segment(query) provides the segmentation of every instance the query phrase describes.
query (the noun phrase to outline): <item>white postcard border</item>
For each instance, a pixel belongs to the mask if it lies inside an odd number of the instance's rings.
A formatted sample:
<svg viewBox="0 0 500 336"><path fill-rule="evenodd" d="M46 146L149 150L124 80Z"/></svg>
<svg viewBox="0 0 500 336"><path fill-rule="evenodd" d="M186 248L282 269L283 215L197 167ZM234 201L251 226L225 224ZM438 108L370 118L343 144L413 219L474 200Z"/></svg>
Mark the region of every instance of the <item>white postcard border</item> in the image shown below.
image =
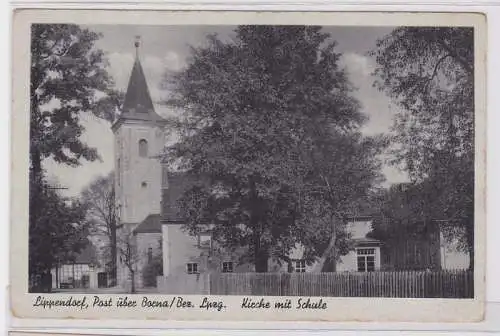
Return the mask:
<svg viewBox="0 0 500 336"><path fill-rule="evenodd" d="M53 10L17 10L13 20L13 59L12 152L11 175L12 180L11 201L11 314L19 318L135 319L202 320L220 320L313 321L444 322L481 321L484 313L485 283L485 233L486 221L485 207L486 177L485 173L486 151L486 20L482 14L438 13L393 13L357 12L345 13L307 12L190 12L186 11L166 12L157 11ZM372 298L323 298L329 309L308 311L300 310L279 311L274 309L253 311L240 308L242 297L236 296L221 297L227 308L223 311L140 309L122 309L118 308L93 310L63 309L34 309L33 304L38 294L27 294L28 238L29 94L29 67L30 49L29 28L31 23L50 23L54 22L88 24L167 24L173 25L202 24L295 24L334 25L393 26L401 25L430 26L459 26L471 25L475 27L475 63L476 77L475 81L476 121L476 160L475 263L475 299L394 299ZM51 298L69 298L67 294L46 294ZM185 296L196 303L201 302L201 296ZM152 299L167 299L173 296L148 295ZM267 297L271 302L284 299ZM72 295L76 298L94 295ZM135 295L139 302L143 295Z"/></svg>

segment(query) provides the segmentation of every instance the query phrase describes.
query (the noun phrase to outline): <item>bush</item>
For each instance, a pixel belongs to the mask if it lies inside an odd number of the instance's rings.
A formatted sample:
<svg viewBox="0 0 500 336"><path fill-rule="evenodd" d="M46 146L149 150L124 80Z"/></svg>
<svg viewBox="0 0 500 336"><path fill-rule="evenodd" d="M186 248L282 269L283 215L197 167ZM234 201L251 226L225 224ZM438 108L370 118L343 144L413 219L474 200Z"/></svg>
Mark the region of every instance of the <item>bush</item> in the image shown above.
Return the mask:
<svg viewBox="0 0 500 336"><path fill-rule="evenodd" d="M160 256L155 256L149 263L145 265L142 272L143 284L144 287L156 287L157 283L157 276L163 275L163 263L162 259L160 254Z"/></svg>

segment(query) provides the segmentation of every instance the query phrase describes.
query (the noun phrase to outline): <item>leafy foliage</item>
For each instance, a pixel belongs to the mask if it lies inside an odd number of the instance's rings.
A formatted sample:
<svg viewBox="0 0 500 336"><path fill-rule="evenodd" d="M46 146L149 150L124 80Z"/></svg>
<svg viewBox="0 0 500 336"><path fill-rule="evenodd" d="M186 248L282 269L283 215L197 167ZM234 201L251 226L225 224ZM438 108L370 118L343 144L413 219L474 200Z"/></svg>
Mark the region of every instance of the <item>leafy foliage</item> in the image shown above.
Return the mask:
<svg viewBox="0 0 500 336"><path fill-rule="evenodd" d="M70 200L65 200L57 194L54 188L47 185L42 164L43 159L52 158L55 162L72 166L78 166L82 159L93 161L99 158L97 151L82 142L80 138L84 130L80 118L81 113L92 113L97 116L111 120L119 99L120 95L111 90L112 81L106 71L106 63L102 51L94 49L94 44L100 35L75 25L59 24L33 24L31 28L30 116L30 248L29 252L30 264L30 275L47 274L56 260L65 260L70 250L77 253L84 233L82 227L85 217L86 207Z"/></svg>
<svg viewBox="0 0 500 336"><path fill-rule="evenodd" d="M78 166L81 158L92 161L98 158L98 154L96 150L81 142L80 137L84 130L79 117L82 112L90 112L97 116L111 121L115 111L115 107L119 105L120 95L111 89L112 81L106 70L107 63L102 51L94 48L95 41L99 38L98 34L75 25L59 24L33 24L31 30L31 63L30 96L31 122L30 126L31 152L31 163L37 172L41 171L40 165L43 158L52 157L56 162L74 166Z"/></svg>
<svg viewBox="0 0 500 336"><path fill-rule="evenodd" d="M374 83L381 89L389 93L403 108L395 122L396 140L402 145L396 153L396 161L403 163L414 179L420 179L429 175L435 164L446 152L450 152L455 158L473 153L474 135L474 77L473 32L472 28L410 28L397 28L389 35L377 43L378 48L374 53L378 67L374 74L382 78Z"/></svg>
<svg viewBox="0 0 500 336"><path fill-rule="evenodd" d="M157 276L163 275L163 260L161 252L160 254L153 254L152 259L147 262L144 266L142 270L143 285L146 287L157 287ZM162 249L162 243L160 238L159 245L159 251L163 250Z"/></svg>
<svg viewBox="0 0 500 336"><path fill-rule="evenodd" d="M163 267L161 255L156 255L158 256L154 256L152 261L144 266L142 273L143 281L143 285L146 287L156 287L157 283L157 276L158 276L162 275L162 271Z"/></svg>
<svg viewBox="0 0 500 336"><path fill-rule="evenodd" d="M426 211L424 215L440 222L447 236L459 239L464 250L468 250L473 258L474 215L474 41L472 28L457 27L421 28L405 27L396 29L377 43L377 49L372 53L375 57L378 65L375 73L380 79L374 84L389 94L400 104L402 110L396 117L394 128L395 133L394 162L407 171L415 182L421 183L422 192L431 196L430 206L420 211Z"/></svg>
<svg viewBox="0 0 500 336"><path fill-rule="evenodd" d="M185 111L183 118L176 124L181 140L170 148L164 157L173 165L194 175L203 176L206 181L185 193L182 201L190 230L195 234L203 222L216 223L212 237L224 247L230 248L248 246L247 258L254 263L257 272L267 271L267 259L285 260L290 251L300 242L310 246L312 256L321 253L314 247L318 242L318 231L304 222L316 220L318 227L331 226L331 220L321 222L325 211L330 213L329 219L342 213L350 200L370 187L377 176L378 162L375 155L380 149L380 139L363 139L358 130L366 118L359 112L359 104L350 94L352 89L343 70L338 65L340 54L335 51L335 44L319 27L289 26L239 26L234 41L224 42L210 35L208 46L192 50L192 57L187 68L168 81L174 96L168 103Z"/></svg>
<svg viewBox="0 0 500 336"><path fill-rule="evenodd" d="M66 199L58 195L57 191L43 180L37 180L31 179L30 184L30 191L29 196L31 209L36 211L30 211L29 242L29 273L31 278L45 274L49 274L52 267L59 263L69 262L89 243L87 239L87 227L85 218L86 208L76 200ZM30 291L38 291L39 289L30 287ZM34 285L40 285L35 282Z"/></svg>

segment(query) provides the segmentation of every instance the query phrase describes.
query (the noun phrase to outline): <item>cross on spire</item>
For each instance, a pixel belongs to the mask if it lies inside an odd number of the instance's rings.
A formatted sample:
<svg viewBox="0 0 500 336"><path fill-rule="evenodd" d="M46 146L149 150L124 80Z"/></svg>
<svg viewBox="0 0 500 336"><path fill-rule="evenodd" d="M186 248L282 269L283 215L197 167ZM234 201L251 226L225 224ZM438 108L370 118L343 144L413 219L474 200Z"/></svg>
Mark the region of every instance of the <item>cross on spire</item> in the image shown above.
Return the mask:
<svg viewBox="0 0 500 336"><path fill-rule="evenodd" d="M139 55L139 48L140 46L141 38L138 34L135 38L135 43L134 43L136 51L136 59L138 59Z"/></svg>

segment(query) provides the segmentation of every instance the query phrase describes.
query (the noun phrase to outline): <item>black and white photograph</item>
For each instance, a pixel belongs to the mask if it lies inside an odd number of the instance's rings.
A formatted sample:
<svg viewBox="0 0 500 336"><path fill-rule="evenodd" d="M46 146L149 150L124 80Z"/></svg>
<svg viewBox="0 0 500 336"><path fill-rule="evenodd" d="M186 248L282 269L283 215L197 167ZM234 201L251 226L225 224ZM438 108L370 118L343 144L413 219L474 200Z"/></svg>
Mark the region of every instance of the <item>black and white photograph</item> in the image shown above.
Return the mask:
<svg viewBox="0 0 500 336"><path fill-rule="evenodd" d="M373 296L473 298L474 214L474 61L472 28L438 27L204 26L168 26L33 24L31 39L30 239L29 250L30 291L251 295Z"/></svg>
<svg viewBox="0 0 500 336"><path fill-rule="evenodd" d="M477 251L483 205L478 203L478 179L484 167L478 160L477 129L477 31L473 25L412 25L390 24L341 25L322 24L230 24L108 23L30 23L28 102L23 103L29 111L29 177L29 212L27 258L27 293L42 295L155 295L235 296L250 298L238 308L249 308L268 297L307 298L298 303L306 308L320 308L325 298L406 298L466 300L477 298L477 268L484 269L483 254Z"/></svg>

